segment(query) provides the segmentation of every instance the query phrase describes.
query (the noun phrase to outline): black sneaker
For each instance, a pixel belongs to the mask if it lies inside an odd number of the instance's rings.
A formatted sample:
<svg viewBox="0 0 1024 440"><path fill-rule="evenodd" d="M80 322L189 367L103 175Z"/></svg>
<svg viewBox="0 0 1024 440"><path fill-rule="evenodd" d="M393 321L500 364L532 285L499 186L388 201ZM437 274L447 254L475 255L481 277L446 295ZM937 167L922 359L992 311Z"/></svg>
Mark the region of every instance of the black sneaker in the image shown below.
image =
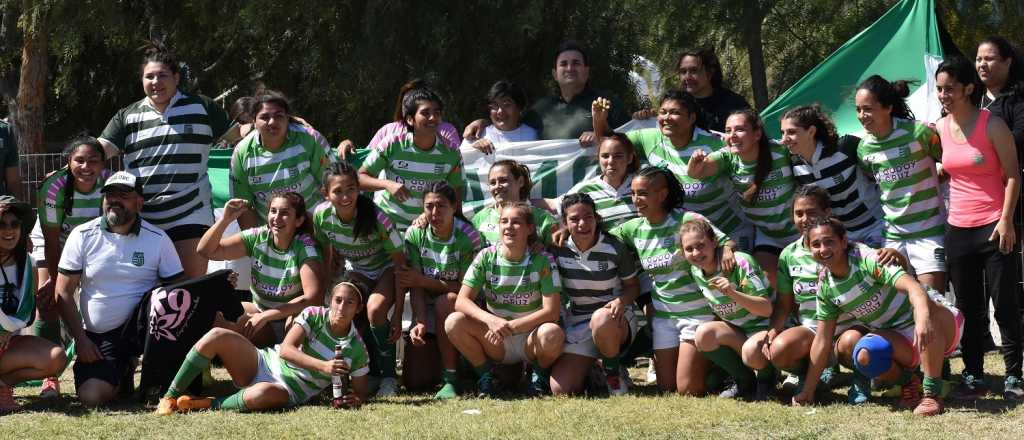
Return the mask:
<svg viewBox="0 0 1024 440"><path fill-rule="evenodd" d="M753 400L758 401L765 401L769 400L776 390L777 381L774 377L766 380L758 380L756 383L756 388Z"/></svg>
<svg viewBox="0 0 1024 440"><path fill-rule="evenodd" d="M969 374L964 374L961 381L950 394L950 398L956 400L975 400L986 396L989 391L988 385L981 379Z"/></svg>
<svg viewBox="0 0 1024 440"><path fill-rule="evenodd" d="M485 398L492 398L496 397L497 388L495 382L495 380L492 373L488 371L480 376L477 381L477 390L478 392L477 397L482 399Z"/></svg>
<svg viewBox="0 0 1024 440"><path fill-rule="evenodd" d="M1024 389L1021 384L1021 380L1018 376L1008 375L1005 380L1004 384L1003 399L1008 400L1017 401L1024 400Z"/></svg>

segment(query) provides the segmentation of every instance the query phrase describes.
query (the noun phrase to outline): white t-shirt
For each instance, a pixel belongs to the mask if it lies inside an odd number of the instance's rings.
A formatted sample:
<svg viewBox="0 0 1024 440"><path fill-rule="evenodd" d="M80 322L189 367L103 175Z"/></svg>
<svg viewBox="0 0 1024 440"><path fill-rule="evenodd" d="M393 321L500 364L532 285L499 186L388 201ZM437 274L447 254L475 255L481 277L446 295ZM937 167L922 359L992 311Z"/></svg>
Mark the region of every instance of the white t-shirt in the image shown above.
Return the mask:
<svg viewBox="0 0 1024 440"><path fill-rule="evenodd" d="M163 280L171 279L184 272L173 244L164 231L141 219L132 234L118 234L107 230L105 218L99 217L73 229L69 235L64 247L58 267L60 273L81 275L80 308L86 330L96 333L103 333L121 326L128 318L144 294Z"/></svg>
<svg viewBox="0 0 1024 440"><path fill-rule="evenodd" d="M485 129L484 138L488 139L494 144L513 142L536 141L538 137L536 130L528 125L521 123L515 130L505 131L500 130L493 125L488 125Z"/></svg>

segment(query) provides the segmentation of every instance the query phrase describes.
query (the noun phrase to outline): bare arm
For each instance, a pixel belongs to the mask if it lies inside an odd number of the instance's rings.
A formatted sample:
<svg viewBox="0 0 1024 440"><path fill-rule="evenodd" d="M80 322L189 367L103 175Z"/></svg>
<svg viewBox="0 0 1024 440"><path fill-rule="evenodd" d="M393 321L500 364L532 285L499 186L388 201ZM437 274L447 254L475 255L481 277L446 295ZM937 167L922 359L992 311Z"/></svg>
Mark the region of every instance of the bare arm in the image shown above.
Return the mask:
<svg viewBox="0 0 1024 440"><path fill-rule="evenodd" d="M559 319L560 295L556 294L553 294L542 297L542 308L527 315L513 320L509 322L514 334L525 333L531 331L546 322L555 322Z"/></svg>
<svg viewBox="0 0 1024 440"><path fill-rule="evenodd" d="M1014 141L1010 130L1000 118L989 118L988 130L1000 162L1005 178L1004 200L1000 219L990 240L998 240L999 249L1004 254L1011 252L1016 241L1016 231L1013 223L1013 219L1019 194L1021 173Z"/></svg>
<svg viewBox="0 0 1024 440"><path fill-rule="evenodd" d="M809 358L810 362L806 373L803 391L799 394L793 397L794 404L811 403L814 401L814 393L820 380L820 374L829 365L830 353L832 350L832 342L836 328L836 320L822 321L819 320L816 333L812 342Z"/></svg>

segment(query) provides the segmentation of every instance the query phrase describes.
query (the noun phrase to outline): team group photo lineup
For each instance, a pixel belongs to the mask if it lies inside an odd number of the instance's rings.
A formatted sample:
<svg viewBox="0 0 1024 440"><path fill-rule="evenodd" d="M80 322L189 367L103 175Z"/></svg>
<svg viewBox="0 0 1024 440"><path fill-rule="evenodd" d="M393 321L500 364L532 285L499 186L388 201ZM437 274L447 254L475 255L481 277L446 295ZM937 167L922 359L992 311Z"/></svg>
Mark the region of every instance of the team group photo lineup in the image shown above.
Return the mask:
<svg viewBox="0 0 1024 440"><path fill-rule="evenodd" d="M408 394L427 400L588 398L654 394L717 398L795 406L883 404L915 416L934 416L975 401L1024 401L1021 183L1024 123L1024 43L993 34L929 62L918 78L868 71L849 86L816 90L848 108L811 100L759 109L727 86L717 48L676 49L673 68L651 100L632 105L590 78L601 70L586 40L567 39L543 51L553 89L534 96L513 80L495 77L489 89L461 91L485 103L478 118L457 126L446 119L446 100L435 77L393 84L394 118L374 132L329 139L274 83L260 83L232 102L187 91L189 54L156 40L135 51L134 98L102 124L64 141L60 159L28 187L15 116L0 121L0 277L0 415L25 412L28 401L61 399L90 408L130 402L152 418L199 411L263 412L309 405L354 410ZM996 349L1001 373L986 371L986 353Z"/></svg>

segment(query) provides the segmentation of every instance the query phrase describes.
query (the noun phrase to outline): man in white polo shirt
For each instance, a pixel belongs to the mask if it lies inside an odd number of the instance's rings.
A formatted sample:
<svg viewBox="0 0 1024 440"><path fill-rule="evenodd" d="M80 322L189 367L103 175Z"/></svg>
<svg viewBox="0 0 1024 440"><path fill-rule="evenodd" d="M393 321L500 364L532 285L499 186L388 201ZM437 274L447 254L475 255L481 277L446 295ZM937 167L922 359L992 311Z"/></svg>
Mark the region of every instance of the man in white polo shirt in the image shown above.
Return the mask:
<svg viewBox="0 0 1024 440"><path fill-rule="evenodd" d="M131 323L136 307L145 293L162 282L172 282L183 278L183 269L173 244L165 232L139 217L143 202L141 183L135 176L125 172L118 172L109 177L103 187L102 216L74 228L67 239L60 259L56 284L60 314L76 341L77 359L74 366L74 378L79 399L87 405L100 405L109 402L116 396L123 377L131 366L135 354L127 352L122 336L126 324ZM75 304L74 293L80 286L80 305Z"/></svg>

